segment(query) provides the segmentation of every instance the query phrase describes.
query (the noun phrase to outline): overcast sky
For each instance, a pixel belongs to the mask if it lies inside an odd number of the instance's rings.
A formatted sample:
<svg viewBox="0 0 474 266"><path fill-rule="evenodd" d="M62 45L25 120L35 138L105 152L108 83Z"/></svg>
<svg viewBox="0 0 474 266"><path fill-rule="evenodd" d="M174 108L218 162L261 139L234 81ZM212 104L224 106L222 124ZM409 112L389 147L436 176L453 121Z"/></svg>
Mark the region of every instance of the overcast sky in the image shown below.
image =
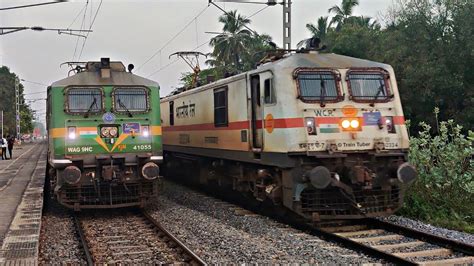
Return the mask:
<svg viewBox="0 0 474 266"><path fill-rule="evenodd" d="M212 5L208 7L208 0L104 0L92 28L93 32L88 36L81 57L78 58L85 39L53 32L42 32L24 31L0 36L0 64L7 66L22 79L43 84L50 84L55 81L66 77L69 69L65 66L59 67L61 63L68 61L85 61L98 60L102 57L109 57L115 61L122 61L125 65L132 63L136 66L134 73L157 81L161 87L161 94L166 95L177 86L182 72L191 71L184 62L167 58L170 54L177 51L192 50L204 43L197 51L206 53L211 50L207 43L214 35L205 32L220 32L222 27L216 19L223 13ZM101 0L89 0L85 17L82 11L86 5L87 0L75 0L70 2L30 8L0 11L0 25L4 27L15 26L40 26L52 28L63 28L80 29L84 18L83 28L89 28ZM262 11L251 17L251 28L258 32L271 35L280 47L282 43L282 7L278 5L261 10L265 5L226 3L218 3L226 10L238 9L239 13L248 17L260 10ZM328 15L327 10L335 4L340 4L341 0L293 0L292 11L292 47L300 40L311 36L305 28L306 23L311 22L315 23L318 17ZM392 4L392 0L360 0L360 6L356 7L353 13L379 19ZM45 98L45 87L29 82L23 82L27 99ZM0 0L0 7L46 2L52 0ZM45 101L37 101L30 105L44 118ZM190 25L171 42L164 46L188 24ZM201 12L200 16L194 19ZM155 57L149 60L156 53Z"/></svg>

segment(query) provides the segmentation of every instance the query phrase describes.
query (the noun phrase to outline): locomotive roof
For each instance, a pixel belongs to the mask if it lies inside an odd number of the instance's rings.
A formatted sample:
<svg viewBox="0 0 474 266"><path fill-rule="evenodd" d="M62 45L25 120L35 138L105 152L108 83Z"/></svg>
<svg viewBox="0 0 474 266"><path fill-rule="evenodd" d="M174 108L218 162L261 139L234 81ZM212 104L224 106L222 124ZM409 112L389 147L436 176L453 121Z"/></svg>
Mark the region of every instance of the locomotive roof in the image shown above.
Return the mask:
<svg viewBox="0 0 474 266"><path fill-rule="evenodd" d="M72 85L89 86L96 86L119 85L126 86L139 85L151 87L159 87L158 83L152 80L148 79L142 77L128 72L122 71L111 71L111 75L110 78L101 78L99 71L85 71L76 74L72 76L66 78L55 82L50 86L55 87L63 87Z"/></svg>
<svg viewBox="0 0 474 266"><path fill-rule="evenodd" d="M259 72L265 69L271 69L281 67L310 67L333 68L343 69L348 68L369 68L378 67L386 69L391 69L390 65L368 60L331 53L296 53L285 57L282 59L277 61L266 63L260 66L255 70L250 71L253 72Z"/></svg>
<svg viewBox="0 0 474 266"><path fill-rule="evenodd" d="M378 62L330 53L293 53L287 55L281 59L263 64L256 69L223 79L218 80L214 82L173 95L169 95L163 98L164 101L171 100L175 98L178 98L183 95L192 94L211 87L216 87L224 85L230 82L242 79L248 74L260 73L260 72L269 70L271 71L275 70L290 69L290 71L300 67L325 68L343 69L354 68L382 68L388 70L393 69L390 65Z"/></svg>

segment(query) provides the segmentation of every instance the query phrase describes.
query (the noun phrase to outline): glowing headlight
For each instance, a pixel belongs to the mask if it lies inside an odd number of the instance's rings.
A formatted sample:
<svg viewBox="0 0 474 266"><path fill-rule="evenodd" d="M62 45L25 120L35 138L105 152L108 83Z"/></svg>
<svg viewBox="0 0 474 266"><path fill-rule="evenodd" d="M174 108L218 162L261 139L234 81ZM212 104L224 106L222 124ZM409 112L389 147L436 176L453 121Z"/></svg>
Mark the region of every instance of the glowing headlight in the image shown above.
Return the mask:
<svg viewBox="0 0 474 266"><path fill-rule="evenodd" d="M345 129L349 128L351 125L351 121L347 120L343 120L341 124L341 126Z"/></svg>
<svg viewBox="0 0 474 266"><path fill-rule="evenodd" d="M350 125L351 127L355 129L359 127L359 122L356 118L355 120L351 120Z"/></svg>
<svg viewBox="0 0 474 266"><path fill-rule="evenodd" d="M150 133L149 130L149 126L143 126L142 129L142 133L144 137L149 137Z"/></svg>
<svg viewBox="0 0 474 266"><path fill-rule="evenodd" d="M76 139L76 127L68 127L68 138L71 139Z"/></svg>

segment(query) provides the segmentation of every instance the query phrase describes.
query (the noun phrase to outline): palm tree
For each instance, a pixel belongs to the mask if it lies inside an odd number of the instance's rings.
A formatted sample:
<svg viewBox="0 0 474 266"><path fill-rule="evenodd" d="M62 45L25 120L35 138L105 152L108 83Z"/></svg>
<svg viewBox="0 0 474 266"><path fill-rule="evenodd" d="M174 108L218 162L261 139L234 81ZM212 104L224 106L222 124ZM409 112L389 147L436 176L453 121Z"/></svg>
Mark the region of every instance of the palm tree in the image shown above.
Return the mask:
<svg viewBox="0 0 474 266"><path fill-rule="evenodd" d="M358 5L359 5L359 0L342 0L341 6L336 5L332 7L327 11L330 13L335 13L335 15L332 19L330 23L330 27L333 23L337 23L336 28L338 32L341 28L345 20L346 19L352 15L353 8Z"/></svg>
<svg viewBox="0 0 474 266"><path fill-rule="evenodd" d="M312 33L313 37L315 37L319 38L322 42L325 38L327 33L328 27L328 18L327 16L325 17L319 17L317 21L317 25L315 25L311 23L306 24L306 28Z"/></svg>
<svg viewBox="0 0 474 266"><path fill-rule="evenodd" d="M380 24L375 20L374 21L371 17L357 16L353 16L346 18L344 22L346 24L350 24L352 25L370 29L378 29L380 28Z"/></svg>
<svg viewBox="0 0 474 266"><path fill-rule="evenodd" d="M235 68L237 70L241 70L242 66L242 58L244 54L249 53L249 50L253 33L244 27L251 22L248 18L242 16L235 11L232 11L227 14L220 16L218 21L224 24L222 33L211 39L210 45L214 47L212 54L216 61L214 65L220 65L227 67Z"/></svg>

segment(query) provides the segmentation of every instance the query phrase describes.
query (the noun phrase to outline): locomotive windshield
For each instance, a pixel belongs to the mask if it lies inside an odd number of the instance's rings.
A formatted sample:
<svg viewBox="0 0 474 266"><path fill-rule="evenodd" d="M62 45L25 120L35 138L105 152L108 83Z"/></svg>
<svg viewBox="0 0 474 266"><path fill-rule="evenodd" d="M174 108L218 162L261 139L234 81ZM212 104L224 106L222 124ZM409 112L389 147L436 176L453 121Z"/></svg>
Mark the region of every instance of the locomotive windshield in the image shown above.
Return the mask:
<svg viewBox="0 0 474 266"><path fill-rule="evenodd" d="M114 101L114 107L117 112L144 112L148 111L147 89L143 88L115 88L113 93Z"/></svg>
<svg viewBox="0 0 474 266"><path fill-rule="evenodd" d="M301 100L305 102L334 102L340 99L340 95L339 90L337 84L336 76L333 72L327 71L297 71L297 83Z"/></svg>
<svg viewBox="0 0 474 266"><path fill-rule="evenodd" d="M389 95L388 88L386 82L385 74L378 72L349 72L348 77L349 88L351 93L352 99L356 101L385 101L389 99Z"/></svg>
<svg viewBox="0 0 474 266"><path fill-rule="evenodd" d="M101 89L97 88L70 88L67 92L67 111L70 113L97 113L102 111L102 93Z"/></svg>

